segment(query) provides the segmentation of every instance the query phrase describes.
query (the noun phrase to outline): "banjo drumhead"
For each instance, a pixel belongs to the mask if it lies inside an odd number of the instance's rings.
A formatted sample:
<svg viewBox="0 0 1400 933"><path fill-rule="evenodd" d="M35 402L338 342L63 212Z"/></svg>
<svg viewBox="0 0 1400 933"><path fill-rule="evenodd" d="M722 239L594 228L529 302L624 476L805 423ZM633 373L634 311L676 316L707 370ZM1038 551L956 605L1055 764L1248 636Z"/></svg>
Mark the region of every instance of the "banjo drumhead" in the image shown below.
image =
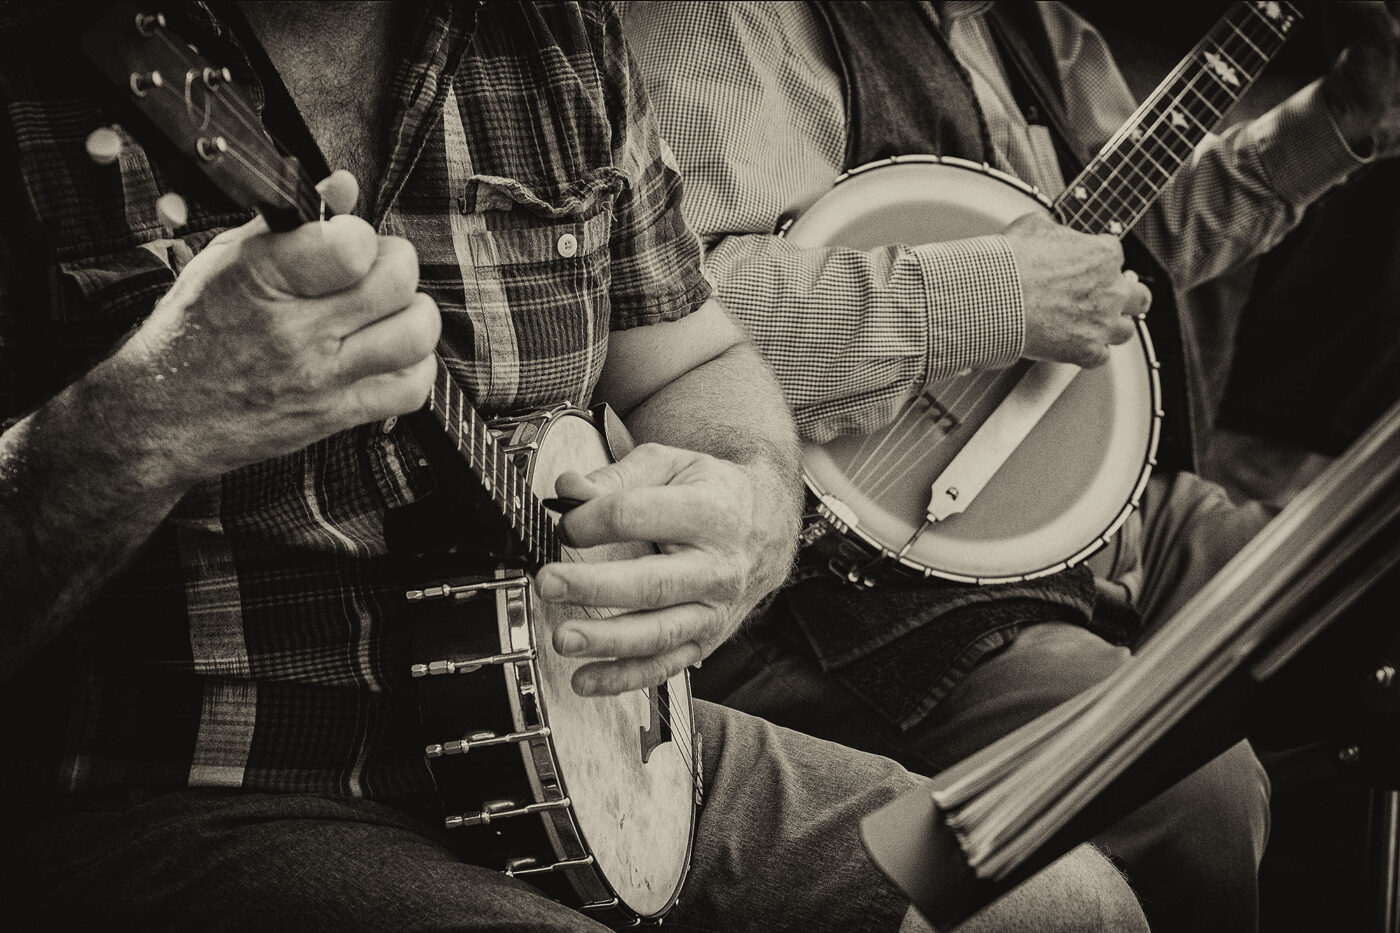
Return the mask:
<svg viewBox="0 0 1400 933"><path fill-rule="evenodd" d="M1158 395L1145 326L1139 325L1140 339L1113 348L1107 365L1080 373L964 513L950 517L916 538L902 560L915 569L945 577L993 582L1015 580L1058 570L1087 556L1126 516L1126 507L1139 493L1155 443ZM1032 364L1023 362L999 373L977 373L940 380L928 388L932 396L966 422L961 435L946 438L923 404L913 401L891 426L873 434L840 437L824 445L804 444L804 467L815 494L839 500L855 534L888 552L901 552L922 523L931 493L930 484L980 422ZM852 173L791 224L784 235L798 245L867 248L886 244L937 242L998 232L1021 215L1048 212L1044 204L1020 184L969 162L929 159L886 163Z"/></svg>
<svg viewBox="0 0 1400 933"><path fill-rule="evenodd" d="M569 797L580 833L599 870L622 902L643 918L663 914L674 902L688 867L694 815L694 733L688 677L684 672L668 680L669 695L659 710L673 728L670 740L657 745L643 762L641 752L641 729L652 729L650 692L635 691L615 697L581 697L572 690L571 675L584 661L555 653L551 631L569 617L585 614L583 609L553 606L532 599L538 627L533 637L541 676L536 688L548 721L561 780ZM550 423L531 468L530 485L540 496L554 495L554 481L563 470L589 470L611 462L601 440L589 420L571 415ZM655 551L649 545L617 544L564 552L565 560L628 559Z"/></svg>

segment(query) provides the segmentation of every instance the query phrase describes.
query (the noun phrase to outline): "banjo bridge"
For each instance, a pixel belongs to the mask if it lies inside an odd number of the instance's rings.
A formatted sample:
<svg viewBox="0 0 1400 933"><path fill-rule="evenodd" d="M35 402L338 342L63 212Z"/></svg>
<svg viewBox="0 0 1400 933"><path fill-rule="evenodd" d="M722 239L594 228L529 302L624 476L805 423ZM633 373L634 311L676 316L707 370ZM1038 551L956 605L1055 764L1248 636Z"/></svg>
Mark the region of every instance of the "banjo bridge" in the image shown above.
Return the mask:
<svg viewBox="0 0 1400 933"><path fill-rule="evenodd" d="M648 725L639 728L641 759L644 764L648 762L655 749L667 742L672 741L673 735L669 717L662 715L661 704L670 705L669 684L663 683L644 691L648 695L649 717Z"/></svg>

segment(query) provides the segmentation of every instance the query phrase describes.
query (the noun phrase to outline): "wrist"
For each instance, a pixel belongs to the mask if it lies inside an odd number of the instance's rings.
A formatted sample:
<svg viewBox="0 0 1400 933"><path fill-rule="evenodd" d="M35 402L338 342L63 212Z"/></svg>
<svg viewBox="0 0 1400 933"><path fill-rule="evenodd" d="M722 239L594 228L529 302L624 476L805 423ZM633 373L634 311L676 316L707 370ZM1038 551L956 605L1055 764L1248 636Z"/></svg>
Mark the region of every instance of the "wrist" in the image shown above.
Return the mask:
<svg viewBox="0 0 1400 933"><path fill-rule="evenodd" d="M217 471L202 469L195 455L203 445L182 436L183 413L190 410L192 399L178 398L158 360L142 353L138 337L133 339L66 389L54 401L51 417L68 426L64 428L75 436L74 455L102 466L106 471L121 476L133 491L176 500L186 489Z"/></svg>
<svg viewBox="0 0 1400 933"><path fill-rule="evenodd" d="M1358 159L1368 159L1373 155L1375 148L1374 130L1377 122L1373 115L1356 105L1350 96L1338 86L1332 75L1323 80L1319 88L1319 94L1328 115L1342 140Z"/></svg>

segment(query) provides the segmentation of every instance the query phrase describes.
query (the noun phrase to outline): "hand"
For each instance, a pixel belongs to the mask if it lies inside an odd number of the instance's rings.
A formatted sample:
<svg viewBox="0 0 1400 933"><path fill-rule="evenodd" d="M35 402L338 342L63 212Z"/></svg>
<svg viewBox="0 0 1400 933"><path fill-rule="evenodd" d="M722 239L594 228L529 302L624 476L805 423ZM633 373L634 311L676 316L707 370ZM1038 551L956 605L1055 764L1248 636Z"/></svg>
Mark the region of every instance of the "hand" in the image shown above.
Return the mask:
<svg viewBox="0 0 1400 933"><path fill-rule="evenodd" d="M790 566L797 531L787 521L773 520L743 466L695 452L645 443L617 462L587 475L565 473L555 482L558 495L587 500L567 513L560 524L571 543L578 546L641 541L657 542L662 552L629 560L595 563L551 563L537 573L536 586L540 597L550 602L631 610L607 619L573 619L555 629L554 646L564 656L611 659L583 665L575 673L572 686L580 695L613 694L658 684L708 655L730 635L760 598L782 581Z"/></svg>
<svg viewBox="0 0 1400 933"><path fill-rule="evenodd" d="M1012 249L1021 279L1026 325L1024 357L1070 363L1090 369L1108 361L1109 346L1124 343L1136 334L1132 318L1147 312L1152 295L1132 271L1122 272L1123 256L1121 244L1113 236L1082 234L1060 225L1037 213L1017 219L1002 232Z"/></svg>
<svg viewBox="0 0 1400 933"><path fill-rule="evenodd" d="M260 219L218 236L182 271L174 286L115 358L130 381L134 404L148 413L149 441L176 483L192 483L250 463L292 452L337 431L420 408L437 373L432 355L441 325L435 302L417 291L418 265L415 249L404 239L378 236L364 220L345 214L284 233L270 233ZM348 173L337 172L323 188L327 202L355 202L355 182Z"/></svg>
<svg viewBox="0 0 1400 933"><path fill-rule="evenodd" d="M1381 156L1393 155L1400 151L1400 2L1352 2L1331 4L1328 8L1340 14L1336 18L1349 21L1344 30L1351 40L1323 79L1320 92L1344 138L1353 150L1364 156L1375 154Z"/></svg>

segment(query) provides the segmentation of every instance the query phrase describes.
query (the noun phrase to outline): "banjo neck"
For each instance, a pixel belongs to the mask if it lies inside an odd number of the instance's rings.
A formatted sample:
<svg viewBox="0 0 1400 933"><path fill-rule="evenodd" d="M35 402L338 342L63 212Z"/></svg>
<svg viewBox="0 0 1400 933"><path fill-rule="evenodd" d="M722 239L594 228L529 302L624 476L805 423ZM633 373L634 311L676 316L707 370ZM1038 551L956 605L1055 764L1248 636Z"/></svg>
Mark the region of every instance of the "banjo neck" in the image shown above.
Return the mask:
<svg viewBox="0 0 1400 933"><path fill-rule="evenodd" d="M1062 224L1083 233L1125 236L1210 131L1220 123L1227 111L1252 85L1281 47L1300 14L1287 2L1235 2L1055 201L1051 211Z"/></svg>
<svg viewBox="0 0 1400 933"><path fill-rule="evenodd" d="M427 406L433 417L443 429L465 463L508 526L509 532L533 569L560 557L560 540L557 524L516 463L497 440L484 418L478 413L448 369L448 363L436 353L438 373Z"/></svg>

